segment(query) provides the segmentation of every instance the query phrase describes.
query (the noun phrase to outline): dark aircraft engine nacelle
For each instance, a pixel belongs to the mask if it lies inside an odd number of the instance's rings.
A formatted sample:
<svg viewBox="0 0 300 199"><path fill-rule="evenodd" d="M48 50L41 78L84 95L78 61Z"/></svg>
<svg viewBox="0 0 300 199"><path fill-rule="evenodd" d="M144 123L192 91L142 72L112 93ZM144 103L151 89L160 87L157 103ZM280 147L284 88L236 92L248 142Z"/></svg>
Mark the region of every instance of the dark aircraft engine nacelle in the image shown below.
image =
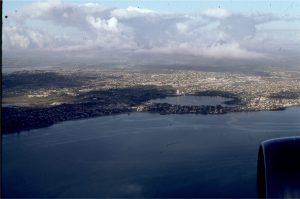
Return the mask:
<svg viewBox="0 0 300 199"><path fill-rule="evenodd" d="M258 156L257 175L257 179L258 197L263 198L300 198L300 136L298 137L290 137L274 139L265 141L260 145L259 150Z"/></svg>

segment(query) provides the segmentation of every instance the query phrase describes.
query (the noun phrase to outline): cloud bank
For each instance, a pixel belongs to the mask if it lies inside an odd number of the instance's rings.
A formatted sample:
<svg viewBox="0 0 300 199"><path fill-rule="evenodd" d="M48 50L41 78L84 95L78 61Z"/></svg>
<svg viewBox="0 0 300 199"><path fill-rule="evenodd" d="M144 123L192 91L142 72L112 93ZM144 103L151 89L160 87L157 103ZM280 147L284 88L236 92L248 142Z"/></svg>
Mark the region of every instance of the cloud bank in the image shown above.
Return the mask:
<svg viewBox="0 0 300 199"><path fill-rule="evenodd" d="M169 58L173 56L176 61L178 56L193 57L191 63L186 58L184 63L197 65L205 60L205 64L210 64L209 59L214 63L218 60L234 60L249 62L260 62L266 65L276 63L280 60L287 65L300 66L300 60L293 55L299 53L300 39L297 29L282 28L280 24L289 23L300 24L300 20L296 18L281 17L266 13L236 13L220 8L213 8L197 13L165 13L145 8L130 7L126 8L115 8L93 3L79 4L66 3L61 1L44 1L31 4L13 13L8 13L9 17L3 20L3 49L4 53L27 52L44 52L49 54L64 53L71 55L94 56L94 60L112 53L125 63L129 61L131 65L139 64L136 59L129 59L138 56L144 56L150 66L154 56L163 63L165 56Z"/></svg>

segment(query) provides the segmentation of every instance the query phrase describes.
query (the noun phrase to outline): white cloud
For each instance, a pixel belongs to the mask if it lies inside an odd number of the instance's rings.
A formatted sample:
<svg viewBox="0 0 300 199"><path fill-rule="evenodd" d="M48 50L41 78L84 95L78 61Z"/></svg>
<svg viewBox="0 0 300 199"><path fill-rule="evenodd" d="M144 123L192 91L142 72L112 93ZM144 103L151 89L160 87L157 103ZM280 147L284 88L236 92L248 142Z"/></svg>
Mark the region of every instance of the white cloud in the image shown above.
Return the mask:
<svg viewBox="0 0 300 199"><path fill-rule="evenodd" d="M29 43L29 39L24 36L21 35L17 33L13 33L9 38L12 46L14 47L18 47L18 46L22 48L26 48L28 47L30 42Z"/></svg>
<svg viewBox="0 0 300 199"><path fill-rule="evenodd" d="M28 30L28 32L27 33L33 44L34 43L37 47L42 48L44 45L45 37L44 39L43 35L38 32L32 31L33 30Z"/></svg>
<svg viewBox="0 0 300 199"><path fill-rule="evenodd" d="M188 26L184 23L176 23L176 27L179 32L182 33L186 33L188 29Z"/></svg>
<svg viewBox="0 0 300 199"><path fill-rule="evenodd" d="M158 14L158 13L152 10L148 9L143 9L135 7L129 7L125 9L116 9L111 12L111 15L119 18L123 18L127 19L137 17L148 15L153 15Z"/></svg>
<svg viewBox="0 0 300 199"><path fill-rule="evenodd" d="M213 46L206 49L205 50L203 53L205 55L214 58L226 58L247 59L254 59L267 58L268 56L262 53L260 53L249 51L245 49L242 49L238 43L234 42L233 43L225 44L217 44Z"/></svg>
<svg viewBox="0 0 300 199"><path fill-rule="evenodd" d="M46 40L41 33L31 30L21 28L13 27L5 27L3 30L3 36L2 34L3 40L3 49L6 50L11 48L14 49L20 48L22 49L26 49L30 47L36 47L41 48L43 47Z"/></svg>
<svg viewBox="0 0 300 199"><path fill-rule="evenodd" d="M157 54L161 53L166 54L177 54L184 55L182 54L190 55L199 56L216 59L243 59L247 60L256 59L262 59L268 58L268 55L251 51L245 50L247 49L242 49L238 43L234 42L230 43L223 44L217 43L211 46L199 46L189 43L174 43L168 46L161 48L156 48L140 50L139 52L146 53L152 53Z"/></svg>
<svg viewBox="0 0 300 199"><path fill-rule="evenodd" d="M204 10L204 15L208 16L209 17L223 19L228 17L232 14L231 13L224 9L218 8L214 9L209 9L205 11Z"/></svg>
<svg viewBox="0 0 300 199"><path fill-rule="evenodd" d="M47 0L49 1L44 1L36 2L28 6L24 7L24 8L21 12L22 17L26 16L27 17L33 18L42 17L50 10L54 8L59 7L63 5L61 0Z"/></svg>
<svg viewBox="0 0 300 199"><path fill-rule="evenodd" d="M92 16L87 16L86 19L88 23L92 25L92 27L93 27L100 30L102 29L103 30L114 32L118 32L118 20L114 17L111 18L107 20L104 20L100 18L99 17L95 18Z"/></svg>
<svg viewBox="0 0 300 199"><path fill-rule="evenodd" d="M272 50L283 45L287 45L287 40L280 34L276 32L261 33L264 26L270 22L283 19L263 13L257 14L234 13L224 9L209 9L199 14L165 13L143 8L132 7L124 8L113 8L94 3L74 4L58 1L48 1L35 3L20 10L16 14L10 15L9 20L5 20L3 24L3 50L8 51L14 49L25 50L36 49L49 51L76 51L84 53L92 51L96 54L111 50L116 54L132 54L141 52L155 54L180 55L189 55L214 59L234 59L238 60L265 59L272 57ZM291 36L288 42L294 41L293 45L300 44L299 36ZM270 38L262 49L262 42L266 37Z"/></svg>

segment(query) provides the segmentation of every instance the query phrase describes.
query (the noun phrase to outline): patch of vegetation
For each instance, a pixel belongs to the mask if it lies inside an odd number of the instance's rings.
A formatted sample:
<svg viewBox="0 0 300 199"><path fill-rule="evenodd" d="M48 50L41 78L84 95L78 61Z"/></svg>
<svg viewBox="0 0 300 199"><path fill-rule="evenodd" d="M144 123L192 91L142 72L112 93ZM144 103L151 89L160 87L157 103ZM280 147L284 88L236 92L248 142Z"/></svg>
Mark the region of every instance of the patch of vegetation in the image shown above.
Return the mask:
<svg viewBox="0 0 300 199"><path fill-rule="evenodd" d="M25 71L23 72L18 72L10 74L3 74L2 83L2 87L4 90L11 89L17 90L20 89L36 89L43 88L47 89L54 88L59 88L74 87L82 85L83 80L82 80L70 75L68 76L53 72L38 72L40 71L30 72Z"/></svg>
<svg viewBox="0 0 300 199"><path fill-rule="evenodd" d="M100 102L103 104L124 104L131 105L131 106L139 104L149 100L159 98L163 98L174 94L175 92L174 88L173 88L169 86L160 87L156 86L133 86L135 87L120 88L105 90L97 91L93 91L86 93L77 96L77 102L88 102L95 101Z"/></svg>
<svg viewBox="0 0 300 199"><path fill-rule="evenodd" d="M299 99L300 97L300 92L284 91L281 92L273 94L270 95L270 98L281 99Z"/></svg>

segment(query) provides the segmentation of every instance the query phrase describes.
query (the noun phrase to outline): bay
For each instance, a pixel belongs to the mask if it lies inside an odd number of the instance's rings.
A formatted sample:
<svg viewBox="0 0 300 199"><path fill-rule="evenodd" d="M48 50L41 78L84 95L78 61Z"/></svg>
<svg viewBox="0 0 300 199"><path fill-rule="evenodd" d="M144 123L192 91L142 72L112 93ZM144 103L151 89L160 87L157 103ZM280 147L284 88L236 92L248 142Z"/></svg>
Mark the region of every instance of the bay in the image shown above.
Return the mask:
<svg viewBox="0 0 300 199"><path fill-rule="evenodd" d="M47 128L33 130L16 134L2 136L2 191L4 197L240 197L256 197L256 169L258 148L260 143L265 140L274 138L300 135L300 107L277 111L229 113L224 115L196 115L192 114L180 115L163 115L147 113L136 113L65 122L57 124Z"/></svg>

